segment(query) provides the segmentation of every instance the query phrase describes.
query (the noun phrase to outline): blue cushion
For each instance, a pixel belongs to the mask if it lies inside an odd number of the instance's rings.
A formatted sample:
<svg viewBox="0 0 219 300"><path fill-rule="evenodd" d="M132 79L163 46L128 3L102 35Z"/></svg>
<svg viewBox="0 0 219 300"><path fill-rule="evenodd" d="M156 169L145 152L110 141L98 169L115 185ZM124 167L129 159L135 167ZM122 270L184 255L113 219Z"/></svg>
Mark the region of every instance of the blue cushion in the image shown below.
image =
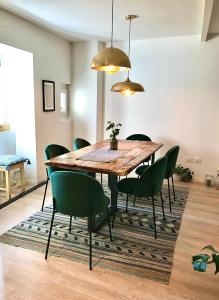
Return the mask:
<svg viewBox="0 0 219 300"><path fill-rule="evenodd" d="M5 167L5 169L7 169L12 165L14 165L21 162L27 162L29 165L30 163L29 159L23 156L19 155L0 155L0 165L1 167Z"/></svg>

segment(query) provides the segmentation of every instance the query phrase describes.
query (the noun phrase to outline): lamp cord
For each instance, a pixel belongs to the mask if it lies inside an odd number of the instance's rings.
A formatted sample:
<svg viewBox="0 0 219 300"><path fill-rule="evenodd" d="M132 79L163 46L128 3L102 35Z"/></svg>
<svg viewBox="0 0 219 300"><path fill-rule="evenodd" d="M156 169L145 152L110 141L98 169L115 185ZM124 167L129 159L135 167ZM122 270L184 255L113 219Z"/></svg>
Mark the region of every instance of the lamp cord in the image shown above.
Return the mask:
<svg viewBox="0 0 219 300"><path fill-rule="evenodd" d="M128 52L128 56L130 59L130 47L131 33L131 23L132 19L130 17L129 22L130 20L129 25L129 39ZM129 71L128 69L128 73L127 76L128 74L127 78L129 81Z"/></svg>
<svg viewBox="0 0 219 300"><path fill-rule="evenodd" d="M131 32L131 18L128 20L130 20L129 25L129 41L128 54L129 59L130 57L130 46Z"/></svg>
<svg viewBox="0 0 219 300"><path fill-rule="evenodd" d="M113 28L114 24L114 0L112 0L112 15L111 13L112 22L111 27L112 25L111 30L111 48L113 48L113 41L114 27Z"/></svg>

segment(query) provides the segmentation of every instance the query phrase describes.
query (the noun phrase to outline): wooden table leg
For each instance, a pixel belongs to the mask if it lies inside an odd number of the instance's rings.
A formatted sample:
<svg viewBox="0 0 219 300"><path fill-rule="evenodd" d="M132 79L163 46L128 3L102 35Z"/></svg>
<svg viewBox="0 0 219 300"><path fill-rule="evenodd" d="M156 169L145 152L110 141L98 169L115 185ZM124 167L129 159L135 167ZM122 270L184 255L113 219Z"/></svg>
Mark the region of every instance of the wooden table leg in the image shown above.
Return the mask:
<svg viewBox="0 0 219 300"><path fill-rule="evenodd" d="M25 190L24 174L24 164L23 162L20 166L20 175L21 189L23 193Z"/></svg>
<svg viewBox="0 0 219 300"><path fill-rule="evenodd" d="M10 174L11 176L10 172L10 169L9 169L5 171L6 186L6 188L7 198L10 199L11 197L11 185Z"/></svg>

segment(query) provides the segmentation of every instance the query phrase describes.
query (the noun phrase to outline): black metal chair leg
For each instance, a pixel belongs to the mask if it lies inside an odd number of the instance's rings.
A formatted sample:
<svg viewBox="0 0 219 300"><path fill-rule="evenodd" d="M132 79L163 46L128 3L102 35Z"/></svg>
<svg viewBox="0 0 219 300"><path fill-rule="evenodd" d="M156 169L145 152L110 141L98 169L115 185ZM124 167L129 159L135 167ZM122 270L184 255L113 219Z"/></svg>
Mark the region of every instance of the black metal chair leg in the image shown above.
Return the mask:
<svg viewBox="0 0 219 300"><path fill-rule="evenodd" d="M108 206L106 210L107 216L108 225L109 229L110 239L112 242L112 235L111 230L110 219Z"/></svg>
<svg viewBox="0 0 219 300"><path fill-rule="evenodd" d="M113 230L115 219L115 217L116 211L114 211L113 216L112 224L112 228Z"/></svg>
<svg viewBox="0 0 219 300"><path fill-rule="evenodd" d="M71 233L72 223L72 216L70 216L70 220L69 233Z"/></svg>
<svg viewBox="0 0 219 300"><path fill-rule="evenodd" d="M164 207L164 203L163 199L162 192L160 192L161 203L162 207L163 219L165 221L166 221Z"/></svg>
<svg viewBox="0 0 219 300"><path fill-rule="evenodd" d="M101 172L100 176L101 174L101 185L103 185L103 174Z"/></svg>
<svg viewBox="0 0 219 300"><path fill-rule="evenodd" d="M55 209L53 209L53 211L51 223L49 234L47 245L45 257L45 259L47 259L49 248L49 247L51 236L53 224L55 212Z"/></svg>
<svg viewBox="0 0 219 300"><path fill-rule="evenodd" d="M155 206L154 199L154 198L152 195L152 201L153 211L153 215L154 227L154 231L155 239L157 239L156 223Z"/></svg>
<svg viewBox="0 0 219 300"><path fill-rule="evenodd" d="M133 204L133 208L135 206L136 198L136 196L134 196Z"/></svg>
<svg viewBox="0 0 219 300"><path fill-rule="evenodd" d="M126 213L128 210L128 197L129 195L127 193L126 204Z"/></svg>
<svg viewBox="0 0 219 300"><path fill-rule="evenodd" d="M169 198L169 202L170 212L172 212L171 201L170 187L169 178L167 179L168 181L168 190Z"/></svg>
<svg viewBox="0 0 219 300"><path fill-rule="evenodd" d="M176 201L175 193L174 180L172 175L172 187L173 191L174 201Z"/></svg>
<svg viewBox="0 0 219 300"><path fill-rule="evenodd" d="M88 218L89 226L88 225L89 229L89 269L91 272L92 268L92 233L91 229L92 223L91 225L92 221L91 223L91 217Z"/></svg>
<svg viewBox="0 0 219 300"><path fill-rule="evenodd" d="M42 206L41 211L43 211L45 201L46 195L48 184L49 179L47 175L47 177L46 184L44 194Z"/></svg>

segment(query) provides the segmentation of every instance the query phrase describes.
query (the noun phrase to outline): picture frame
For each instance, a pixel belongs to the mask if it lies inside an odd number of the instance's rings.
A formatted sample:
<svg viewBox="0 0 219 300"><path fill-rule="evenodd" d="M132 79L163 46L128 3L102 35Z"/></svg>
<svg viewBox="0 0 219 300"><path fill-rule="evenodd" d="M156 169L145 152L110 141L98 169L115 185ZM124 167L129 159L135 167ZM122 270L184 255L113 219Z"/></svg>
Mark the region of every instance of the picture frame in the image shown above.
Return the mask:
<svg viewBox="0 0 219 300"><path fill-rule="evenodd" d="M43 100L43 110L44 112L48 112L55 111L55 83L54 81L46 80L42 80L42 84Z"/></svg>

